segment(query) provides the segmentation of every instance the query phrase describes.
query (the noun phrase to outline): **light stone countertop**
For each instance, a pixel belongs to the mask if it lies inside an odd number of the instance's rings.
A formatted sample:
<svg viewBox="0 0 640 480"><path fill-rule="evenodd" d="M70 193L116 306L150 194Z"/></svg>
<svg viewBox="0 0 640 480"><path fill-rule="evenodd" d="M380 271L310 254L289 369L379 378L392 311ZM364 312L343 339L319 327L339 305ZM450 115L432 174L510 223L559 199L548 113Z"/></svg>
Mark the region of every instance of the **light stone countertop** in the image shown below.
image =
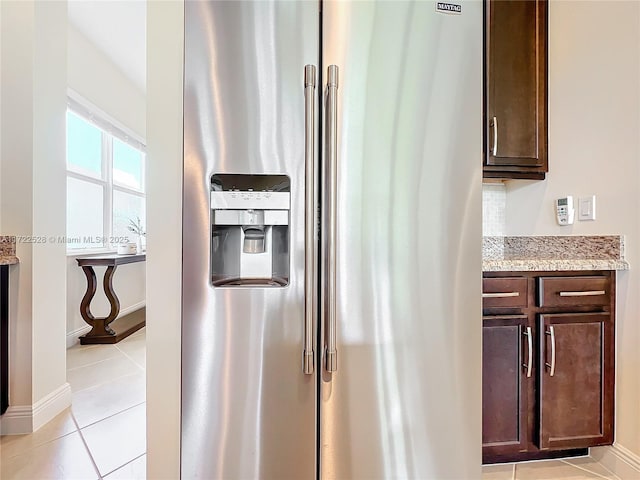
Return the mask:
<svg viewBox="0 0 640 480"><path fill-rule="evenodd" d="M16 256L16 236L0 236L0 266L5 265L11 265L19 263L19 260Z"/></svg>
<svg viewBox="0 0 640 480"><path fill-rule="evenodd" d="M20 262L19 261L18 257L14 256L0 256L0 266L5 265L10 265L17 264Z"/></svg>
<svg viewBox="0 0 640 480"><path fill-rule="evenodd" d="M569 271L592 270L628 270L630 267L624 256L624 236L618 235L610 236L533 236L511 237L483 237L483 271Z"/></svg>

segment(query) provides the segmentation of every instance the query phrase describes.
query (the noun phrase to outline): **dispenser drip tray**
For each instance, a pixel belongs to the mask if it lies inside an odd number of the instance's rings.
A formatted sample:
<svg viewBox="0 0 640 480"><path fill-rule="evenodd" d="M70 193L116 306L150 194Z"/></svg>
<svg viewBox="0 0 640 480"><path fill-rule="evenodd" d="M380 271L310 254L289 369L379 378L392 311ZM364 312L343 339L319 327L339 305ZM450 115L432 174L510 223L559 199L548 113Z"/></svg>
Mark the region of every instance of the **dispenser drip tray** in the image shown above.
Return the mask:
<svg viewBox="0 0 640 480"><path fill-rule="evenodd" d="M289 283L285 278L280 277L266 278L241 278L237 277L233 278L214 278L212 280L212 284L218 287L222 286L231 287L235 286L242 287L255 287L276 286L280 287L285 286Z"/></svg>

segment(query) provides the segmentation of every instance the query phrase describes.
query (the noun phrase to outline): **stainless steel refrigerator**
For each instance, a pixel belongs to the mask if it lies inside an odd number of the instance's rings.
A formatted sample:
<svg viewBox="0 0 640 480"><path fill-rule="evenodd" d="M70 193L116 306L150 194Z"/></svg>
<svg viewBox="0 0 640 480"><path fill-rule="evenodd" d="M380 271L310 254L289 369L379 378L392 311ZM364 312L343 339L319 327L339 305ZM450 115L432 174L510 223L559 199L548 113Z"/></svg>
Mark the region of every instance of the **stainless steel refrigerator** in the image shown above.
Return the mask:
<svg viewBox="0 0 640 480"><path fill-rule="evenodd" d="M481 476L481 289L482 1L259 1L185 1L184 146L181 469L183 478L232 479L471 479Z"/></svg>

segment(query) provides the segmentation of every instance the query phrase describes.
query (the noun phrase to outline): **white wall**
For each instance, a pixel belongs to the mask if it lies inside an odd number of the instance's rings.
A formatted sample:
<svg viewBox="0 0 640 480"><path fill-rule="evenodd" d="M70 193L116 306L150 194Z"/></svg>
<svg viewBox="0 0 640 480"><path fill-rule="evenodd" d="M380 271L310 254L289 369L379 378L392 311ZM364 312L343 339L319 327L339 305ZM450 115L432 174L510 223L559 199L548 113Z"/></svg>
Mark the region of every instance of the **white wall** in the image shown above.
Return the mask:
<svg viewBox="0 0 640 480"><path fill-rule="evenodd" d="M149 2L147 8L147 139L149 167L147 171L147 242L148 247L147 260L147 395L147 477L157 479L174 479L180 477L180 382L181 360L180 351L181 325L182 179L182 88L184 30L183 23L183 5L181 1L166 2Z"/></svg>
<svg viewBox="0 0 640 480"><path fill-rule="evenodd" d="M551 1L549 12L549 159L550 169L546 182L512 181L507 183L506 235L625 234L628 258L632 270L618 273L617 308L617 355L616 442L635 454L640 455L640 315L640 112L640 2ZM553 210L554 199L568 194L576 196L597 195L597 220L592 222L577 222L571 227L556 226Z"/></svg>
<svg viewBox="0 0 640 480"><path fill-rule="evenodd" d="M2 11L2 23L0 30L2 37L2 63L0 70L2 81L1 101L2 131L2 149L0 153L2 183L0 205L2 212L2 234L27 234L32 232L32 214L33 198L32 171L33 143L32 118L33 92L31 88L32 79L33 5L2 3L0 7ZM15 250L21 261L21 265L10 269L10 296L9 315L10 345L15 347L10 350L10 404L26 405L32 403L31 362L32 314L31 309L32 249L30 244L18 243ZM17 162L18 157L28 159L24 162ZM22 48L8 48L13 44Z"/></svg>
<svg viewBox="0 0 640 480"><path fill-rule="evenodd" d="M136 86L114 63L75 28L69 24L68 33L67 79L69 88L99 109L118 125L131 131L142 141L146 135L146 97ZM86 289L86 281L83 271L77 264L75 257L71 256L67 258L67 346L78 341L77 337L86 332L89 327L80 316L79 310L81 301ZM142 307L145 301L145 262L118 267L113 278L114 289L120 301L122 315ZM106 316L109 311L108 302L101 287L104 268L96 268L96 275L100 286L91 304L92 313L96 316Z"/></svg>
<svg viewBox="0 0 640 480"><path fill-rule="evenodd" d="M0 72L0 204L1 206L2 200L2 170L1 163L2 141L2 120L3 116L1 112L1 106L2 98L1 100L2 84L2 76ZM2 60L3 56L2 51L3 51L2 44L3 46L2 39L3 35L0 34L0 67L3 65ZM0 207L0 235L2 232L2 208ZM2 25L2 8L0 8L0 28Z"/></svg>
<svg viewBox="0 0 640 480"><path fill-rule="evenodd" d="M70 403L70 390L66 380L65 332L66 316L66 266L65 245L48 239L64 235L66 219L65 145L64 141L66 97L66 2L40 2L31 0L20 2L1 2L2 18L1 93L1 138L0 164L2 185L0 196L1 228L3 234L18 235L17 253L21 263L10 270L9 338L10 344L10 406L2 421L2 433L27 432L38 428ZM28 238L37 239L34 244Z"/></svg>
<svg viewBox="0 0 640 480"><path fill-rule="evenodd" d="M72 25L68 26L68 60L67 71L69 88L91 102L116 120L120 122L130 129L142 139L146 138L146 103L145 94L100 50Z"/></svg>

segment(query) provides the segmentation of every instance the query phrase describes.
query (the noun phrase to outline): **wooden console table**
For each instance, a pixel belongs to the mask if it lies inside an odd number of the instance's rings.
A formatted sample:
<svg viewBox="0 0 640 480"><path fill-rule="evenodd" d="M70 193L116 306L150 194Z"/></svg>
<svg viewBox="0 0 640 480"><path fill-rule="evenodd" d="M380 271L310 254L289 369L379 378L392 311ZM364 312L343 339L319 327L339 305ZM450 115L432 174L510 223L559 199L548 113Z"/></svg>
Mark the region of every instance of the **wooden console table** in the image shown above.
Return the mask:
<svg viewBox="0 0 640 480"><path fill-rule="evenodd" d="M120 309L119 299L113 289L112 280L117 266L132 263L143 262L147 259L145 254L125 255L110 254L104 255L77 257L78 264L83 270L87 279L87 290L81 302L80 311L82 318L92 327L91 331L80 337L80 344L112 344L118 342L146 325L146 314L145 307L117 319ZM103 288L111 307L108 317L98 318L94 317L90 310L90 304L96 292L96 277L93 266L106 266L103 282Z"/></svg>

